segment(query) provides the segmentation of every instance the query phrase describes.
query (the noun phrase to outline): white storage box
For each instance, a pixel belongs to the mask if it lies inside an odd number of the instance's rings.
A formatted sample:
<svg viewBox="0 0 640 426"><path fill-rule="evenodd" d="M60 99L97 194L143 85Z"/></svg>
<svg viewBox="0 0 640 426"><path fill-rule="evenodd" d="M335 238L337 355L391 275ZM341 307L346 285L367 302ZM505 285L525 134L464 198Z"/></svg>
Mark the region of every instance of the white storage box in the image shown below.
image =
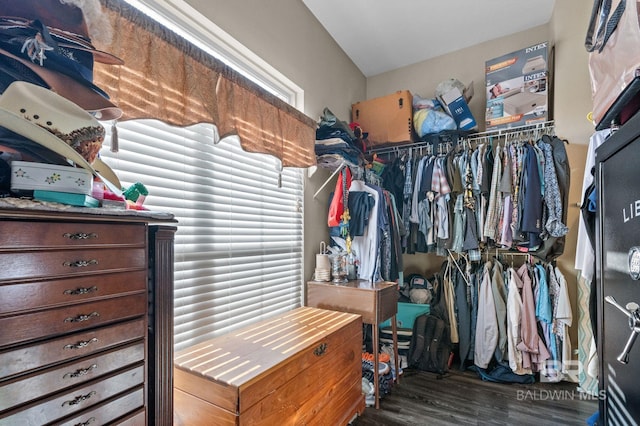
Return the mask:
<svg viewBox="0 0 640 426"><path fill-rule="evenodd" d="M81 194L91 195L93 182L93 177L90 172L82 168L77 168L69 166L55 165L42 163L18 161L11 161L11 183L10 187L12 191L31 190L43 190L76 193Z"/></svg>

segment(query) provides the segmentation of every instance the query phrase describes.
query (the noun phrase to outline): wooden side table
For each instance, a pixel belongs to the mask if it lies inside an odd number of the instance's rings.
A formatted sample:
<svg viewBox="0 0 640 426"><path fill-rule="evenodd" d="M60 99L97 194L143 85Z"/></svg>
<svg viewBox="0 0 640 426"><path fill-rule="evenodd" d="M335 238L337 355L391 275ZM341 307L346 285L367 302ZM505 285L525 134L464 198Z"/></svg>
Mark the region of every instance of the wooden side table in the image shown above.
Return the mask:
<svg viewBox="0 0 640 426"><path fill-rule="evenodd" d="M379 324L391 318L394 358L394 363L396 374L396 382L399 382L399 361L397 341L397 327L396 320L398 296L396 284L392 282L379 282L373 283L366 280L356 280L341 284L336 284L329 282L311 281L307 282L307 306L357 314L362 316L363 323L372 324L373 338L374 368L375 408L379 408L379 375L378 371L379 357Z"/></svg>

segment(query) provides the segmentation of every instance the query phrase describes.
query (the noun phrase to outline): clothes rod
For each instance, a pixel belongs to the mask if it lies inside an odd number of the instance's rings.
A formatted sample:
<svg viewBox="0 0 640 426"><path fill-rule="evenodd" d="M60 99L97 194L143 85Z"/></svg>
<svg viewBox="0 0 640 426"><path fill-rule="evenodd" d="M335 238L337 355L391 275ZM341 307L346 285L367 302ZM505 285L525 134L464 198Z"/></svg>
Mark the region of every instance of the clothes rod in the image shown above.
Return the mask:
<svg viewBox="0 0 640 426"><path fill-rule="evenodd" d="M460 137L461 140L472 141L484 138L497 137L503 137L509 135L514 135L520 132L539 131L546 130L554 128L554 120L549 121L539 122L514 127L491 130L483 132L471 133ZM399 151L404 149L424 147L432 144L431 142L421 141L403 144L399 145L382 147L378 149L372 149L368 152L378 154L391 153ZM442 136L450 136L446 134Z"/></svg>
<svg viewBox="0 0 640 426"><path fill-rule="evenodd" d="M506 135L511 135L515 133L550 129L554 127L554 121L550 121L540 122L528 124L520 126L499 129L476 133L470 134L465 138L469 140L492 137L500 137Z"/></svg>

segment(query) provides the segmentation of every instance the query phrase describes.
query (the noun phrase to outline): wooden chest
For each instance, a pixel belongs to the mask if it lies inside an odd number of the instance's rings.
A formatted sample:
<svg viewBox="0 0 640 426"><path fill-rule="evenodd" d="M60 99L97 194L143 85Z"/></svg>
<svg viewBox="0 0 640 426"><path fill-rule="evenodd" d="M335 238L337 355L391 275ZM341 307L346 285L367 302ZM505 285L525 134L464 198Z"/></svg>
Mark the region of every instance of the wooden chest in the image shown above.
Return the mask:
<svg viewBox="0 0 640 426"><path fill-rule="evenodd" d="M364 410L364 399L361 388L362 319L359 315L306 307L302 307L292 311L213 339L176 353L174 368L174 425L245 425L252 424L275 425L345 425Z"/></svg>

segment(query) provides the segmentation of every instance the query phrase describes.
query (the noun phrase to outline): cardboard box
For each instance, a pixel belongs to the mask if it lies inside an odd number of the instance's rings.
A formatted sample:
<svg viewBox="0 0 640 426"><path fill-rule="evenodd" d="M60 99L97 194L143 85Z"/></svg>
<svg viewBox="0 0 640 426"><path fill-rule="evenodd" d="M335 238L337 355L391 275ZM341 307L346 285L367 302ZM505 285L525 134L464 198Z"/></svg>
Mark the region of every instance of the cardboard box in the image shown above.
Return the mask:
<svg viewBox="0 0 640 426"><path fill-rule="evenodd" d="M16 191L43 190L92 195L93 178L92 174L85 169L68 166L31 162L19 161L11 161L11 191Z"/></svg>
<svg viewBox="0 0 640 426"><path fill-rule="evenodd" d="M452 89L445 93L439 98L441 102L451 116L452 116L460 130L472 130L477 128L477 124L463 95L458 88L454 87Z"/></svg>
<svg viewBox="0 0 640 426"><path fill-rule="evenodd" d="M369 147L376 147L393 144L414 142L417 138L413 126L412 94L407 90L402 90L389 95L355 103L352 107L352 121L359 123L364 132L368 133L367 143Z"/></svg>
<svg viewBox="0 0 640 426"><path fill-rule="evenodd" d="M515 127L546 121L551 119L549 111L550 88L549 61L549 42L544 42L486 61L486 112L485 116L486 130Z"/></svg>

